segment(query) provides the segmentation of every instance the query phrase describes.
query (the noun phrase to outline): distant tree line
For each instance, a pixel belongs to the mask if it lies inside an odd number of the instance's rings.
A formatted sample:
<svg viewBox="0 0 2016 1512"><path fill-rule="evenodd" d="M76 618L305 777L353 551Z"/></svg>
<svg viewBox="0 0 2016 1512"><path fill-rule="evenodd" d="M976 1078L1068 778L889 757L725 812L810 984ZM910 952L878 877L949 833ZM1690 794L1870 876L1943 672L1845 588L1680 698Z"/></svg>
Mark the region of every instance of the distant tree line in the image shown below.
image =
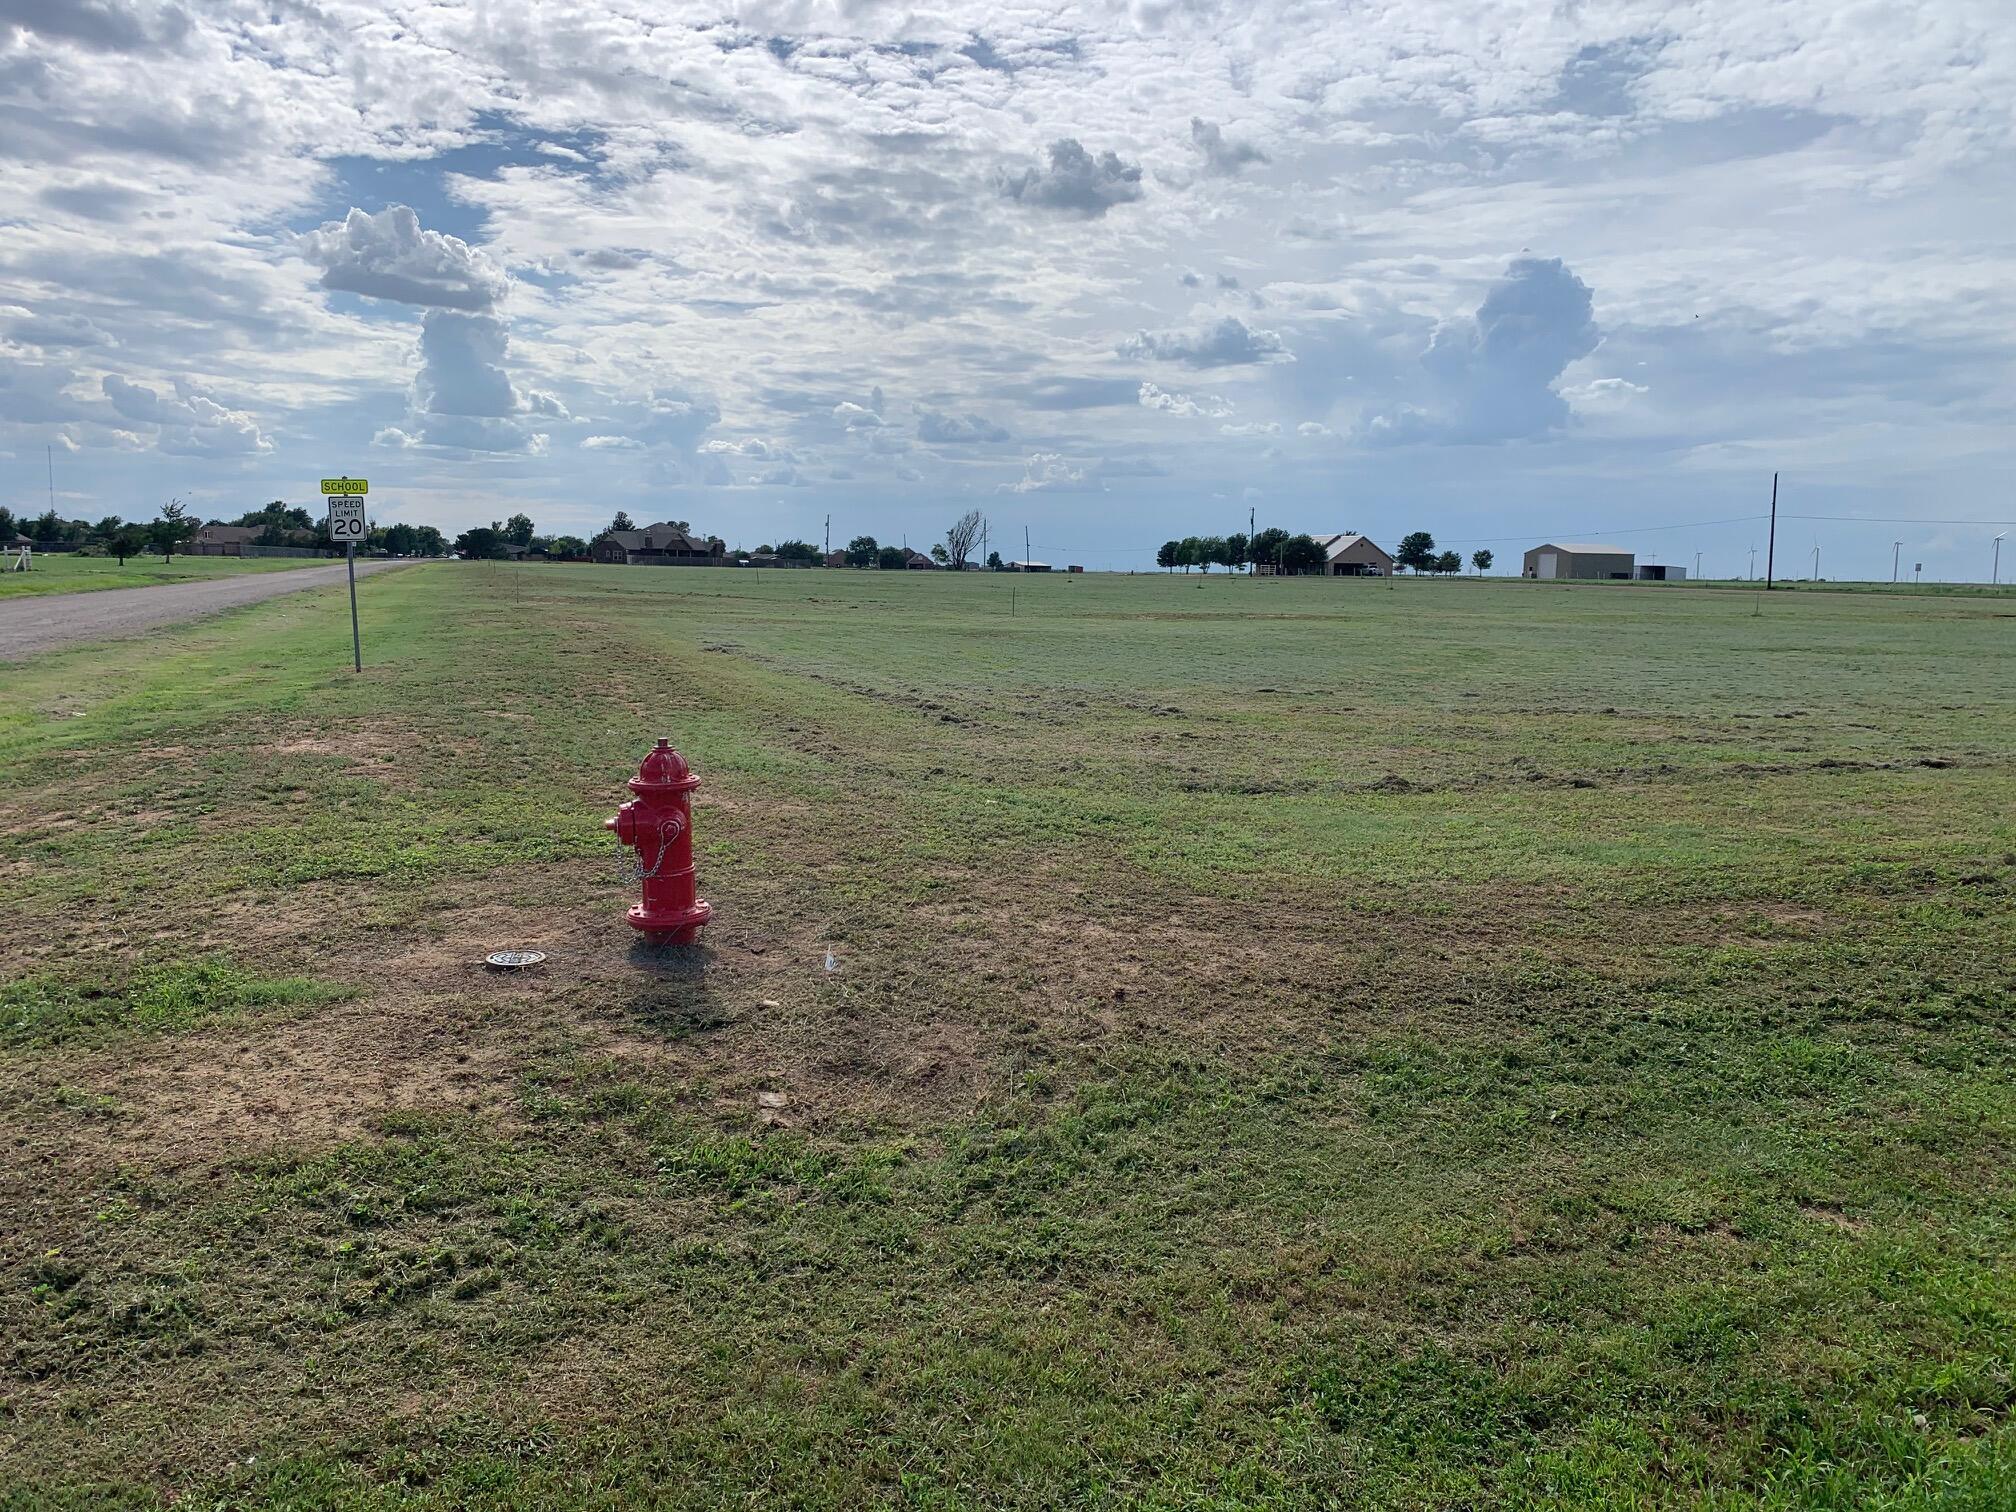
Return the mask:
<svg viewBox="0 0 2016 1512"><path fill-rule="evenodd" d="M1328 560L1323 546L1312 536L1269 527L1252 535L1194 536L1164 542L1156 554L1156 564L1168 571L1197 569L1208 573L1214 565L1230 570L1265 567L1278 574L1295 575L1326 570ZM1393 555L1396 567L1420 574L1458 574L1464 562L1457 551L1437 551L1431 534L1419 530L1404 537ZM1478 550L1471 555L1471 565L1480 573L1488 571L1494 559L1491 550Z"/></svg>
<svg viewBox="0 0 2016 1512"><path fill-rule="evenodd" d="M95 521L62 518L53 508L37 516L19 516L0 505L0 542L21 534L39 546L73 548L78 554L112 556L123 562L128 557L157 551L170 560L204 524L176 497L159 506L152 521L129 521L112 514ZM209 522L256 529L253 545L333 550L326 519L316 519L304 508L277 499L237 517ZM435 526L399 524L372 528L363 544L364 551L406 556L446 556L449 543Z"/></svg>

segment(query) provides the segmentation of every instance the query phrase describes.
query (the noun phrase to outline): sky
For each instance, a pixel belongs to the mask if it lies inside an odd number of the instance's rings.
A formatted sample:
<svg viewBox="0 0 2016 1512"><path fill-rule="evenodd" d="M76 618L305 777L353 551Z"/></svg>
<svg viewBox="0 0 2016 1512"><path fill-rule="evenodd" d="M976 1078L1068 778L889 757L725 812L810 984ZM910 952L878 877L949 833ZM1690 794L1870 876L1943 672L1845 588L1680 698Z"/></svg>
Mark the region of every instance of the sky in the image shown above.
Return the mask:
<svg viewBox="0 0 2016 1512"><path fill-rule="evenodd" d="M1271 526L1492 549L1503 572L1541 540L1605 540L1712 577L1762 570L1772 473L1780 473L1779 572L1840 577L1986 579L1993 536L2016 518L2016 31L2004 0L1845 6L1834 0L1306 3L942 4L927 8L789 0L727 8L605 0L260 0L0 0L0 501L18 512L146 518L170 495L215 519L279 498L319 509L318 478L367 476L375 518L461 529L524 510L546 531L591 535L615 515L684 519L739 546L869 535L922 548L973 507L1010 557L1143 569L1163 539Z"/></svg>

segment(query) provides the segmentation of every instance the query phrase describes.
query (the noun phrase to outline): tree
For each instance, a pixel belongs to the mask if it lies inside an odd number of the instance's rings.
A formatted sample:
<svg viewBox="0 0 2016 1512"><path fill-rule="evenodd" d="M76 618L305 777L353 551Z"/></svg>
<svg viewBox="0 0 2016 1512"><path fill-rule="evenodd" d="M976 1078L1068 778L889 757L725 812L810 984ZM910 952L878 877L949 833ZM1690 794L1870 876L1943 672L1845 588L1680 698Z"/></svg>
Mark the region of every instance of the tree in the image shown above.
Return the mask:
<svg viewBox="0 0 2016 1512"><path fill-rule="evenodd" d="M548 547L549 555L561 561L577 561L587 558L588 542L576 536L562 534L552 538Z"/></svg>
<svg viewBox="0 0 2016 1512"><path fill-rule="evenodd" d="M238 526L260 528L270 533L292 530L312 530L314 521L306 508L288 505L282 500L273 500L259 509L242 514L235 522Z"/></svg>
<svg viewBox="0 0 2016 1512"><path fill-rule="evenodd" d="M876 565L879 548L875 538L864 534L854 538L849 542L845 552L845 560L850 567L865 568Z"/></svg>
<svg viewBox="0 0 2016 1512"><path fill-rule="evenodd" d="M1298 534L1288 538L1282 547L1280 558L1283 570L1297 575L1312 571L1319 571L1327 566L1327 556L1322 546L1307 534Z"/></svg>
<svg viewBox="0 0 2016 1512"><path fill-rule="evenodd" d="M0 540L10 540L20 529L20 525L12 511L4 506L0 506Z"/></svg>
<svg viewBox="0 0 2016 1512"><path fill-rule="evenodd" d="M525 549L531 545L535 532L535 525L531 518L523 513L514 513L500 529L493 521L492 528L498 530L505 542Z"/></svg>
<svg viewBox="0 0 2016 1512"><path fill-rule="evenodd" d="M1395 554L1395 561L1399 566L1417 572L1434 571L1436 559L1432 535L1425 531L1417 531L1407 535L1401 540Z"/></svg>
<svg viewBox="0 0 2016 1512"><path fill-rule="evenodd" d="M152 544L163 553L164 562L171 561L175 550L197 527L197 521L188 515L187 508L178 498L172 498L160 507L157 520L150 526L149 532Z"/></svg>
<svg viewBox="0 0 2016 1512"><path fill-rule="evenodd" d="M1183 567L1187 575L1191 568L1199 565L1203 544L1201 538L1194 536L1184 537L1178 544L1177 564Z"/></svg>
<svg viewBox="0 0 2016 1512"><path fill-rule="evenodd" d="M1248 545L1248 559L1256 565L1264 563L1280 571L1282 551L1290 537L1288 532L1279 528L1270 527L1255 534Z"/></svg>
<svg viewBox="0 0 2016 1512"><path fill-rule="evenodd" d="M880 547L877 559L878 568L888 570L903 570L906 566L906 557L903 549L893 546Z"/></svg>
<svg viewBox="0 0 2016 1512"><path fill-rule="evenodd" d="M619 510L605 532L624 531L630 531L636 528L630 518L625 511Z"/></svg>
<svg viewBox="0 0 2016 1512"><path fill-rule="evenodd" d="M947 529L945 545L949 565L956 570L963 570L978 544L984 525L984 516L976 509L965 513Z"/></svg>
<svg viewBox="0 0 2016 1512"><path fill-rule="evenodd" d="M778 543L775 549L775 555L782 561L803 562L813 565L823 559L818 548L810 543L799 540L786 540Z"/></svg>
<svg viewBox="0 0 2016 1512"><path fill-rule="evenodd" d="M1462 565L1462 559L1459 553L1453 550L1448 550L1440 553L1435 559L1434 570L1442 574L1455 574L1460 572Z"/></svg>
<svg viewBox="0 0 2016 1512"><path fill-rule="evenodd" d="M147 528L137 523L128 523L120 526L107 541L107 549L117 556L122 567L128 556L137 556L146 549L148 537Z"/></svg>
<svg viewBox="0 0 2016 1512"><path fill-rule="evenodd" d="M415 554L424 557L441 557L449 554L449 544L439 529L430 525L415 526Z"/></svg>
<svg viewBox="0 0 2016 1512"><path fill-rule="evenodd" d="M1212 565L1226 563L1228 555L1226 539L1221 536L1197 538L1197 564L1207 575Z"/></svg>
<svg viewBox="0 0 2016 1512"><path fill-rule="evenodd" d="M1235 533L1225 538L1226 552L1224 560L1228 568L1236 569L1248 566L1249 556L1249 539L1245 533Z"/></svg>
<svg viewBox="0 0 2016 1512"><path fill-rule="evenodd" d="M1168 540L1159 548L1156 557L1156 565L1172 571L1176 565L1181 542L1175 540Z"/></svg>
<svg viewBox="0 0 2016 1512"><path fill-rule="evenodd" d="M999 551L990 550L986 564L989 570L996 571L1002 571L1004 564Z"/></svg>
<svg viewBox="0 0 2016 1512"><path fill-rule="evenodd" d="M493 527L475 527L458 535L453 546L458 555L470 560L492 560L506 557L506 543L499 531Z"/></svg>
<svg viewBox="0 0 2016 1512"><path fill-rule="evenodd" d="M943 543L935 543L931 546L929 554L941 567L949 566L951 561L949 547Z"/></svg>
<svg viewBox="0 0 2016 1512"><path fill-rule="evenodd" d="M1487 549L1481 549L1472 553L1471 560L1473 567L1481 574L1489 571L1494 559L1493 553Z"/></svg>

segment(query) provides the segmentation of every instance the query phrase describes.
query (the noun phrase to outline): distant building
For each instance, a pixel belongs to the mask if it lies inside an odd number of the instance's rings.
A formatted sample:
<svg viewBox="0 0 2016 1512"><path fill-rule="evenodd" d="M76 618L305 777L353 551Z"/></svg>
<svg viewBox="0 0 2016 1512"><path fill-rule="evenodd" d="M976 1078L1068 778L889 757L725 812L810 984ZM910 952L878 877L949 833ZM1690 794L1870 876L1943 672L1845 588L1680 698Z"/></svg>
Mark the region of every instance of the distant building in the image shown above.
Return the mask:
<svg viewBox="0 0 2016 1512"><path fill-rule="evenodd" d="M1394 569L1394 558L1368 538L1354 532L1315 537L1317 544L1325 550L1328 576L1390 576Z"/></svg>
<svg viewBox="0 0 2016 1512"><path fill-rule="evenodd" d="M243 556L245 546L255 545L264 527L250 527L207 524L199 528L181 547L184 554L214 556Z"/></svg>
<svg viewBox="0 0 2016 1512"><path fill-rule="evenodd" d="M1067 566L1067 572L1071 574L1082 574L1086 571L1083 565L1073 565Z"/></svg>
<svg viewBox="0 0 2016 1512"><path fill-rule="evenodd" d="M1033 560L1029 561L1009 561L1003 563L1003 570L1017 572L1051 572L1054 568L1049 564Z"/></svg>
<svg viewBox="0 0 2016 1512"><path fill-rule="evenodd" d="M1683 581L1686 577L1686 568L1659 564L1643 563L1635 565L1634 579L1645 581Z"/></svg>
<svg viewBox="0 0 2016 1512"><path fill-rule="evenodd" d="M846 552L839 550L826 552L824 559L824 566L831 568L844 568L847 564Z"/></svg>
<svg viewBox="0 0 2016 1512"><path fill-rule="evenodd" d="M726 557L725 544L719 537L698 537L674 524L663 522L640 529L605 532L591 543L588 553L594 562L633 565L723 565Z"/></svg>
<svg viewBox="0 0 2016 1512"><path fill-rule="evenodd" d="M1523 577L1541 580L1579 579L1629 580L1634 576L1635 556L1631 551L1612 545L1597 543L1547 543L1528 550L1523 558Z"/></svg>
<svg viewBox="0 0 2016 1512"><path fill-rule="evenodd" d="M1308 575L1351 576L1390 576L1394 570L1394 558L1368 538L1356 533L1318 534L1310 538L1325 552L1325 565L1322 569L1308 568ZM1254 574L1261 576L1277 575L1280 569L1274 561L1256 560L1253 564Z"/></svg>
<svg viewBox="0 0 2016 1512"><path fill-rule="evenodd" d="M939 564L928 554L915 551L905 547L903 551L905 568L909 570L936 570Z"/></svg>

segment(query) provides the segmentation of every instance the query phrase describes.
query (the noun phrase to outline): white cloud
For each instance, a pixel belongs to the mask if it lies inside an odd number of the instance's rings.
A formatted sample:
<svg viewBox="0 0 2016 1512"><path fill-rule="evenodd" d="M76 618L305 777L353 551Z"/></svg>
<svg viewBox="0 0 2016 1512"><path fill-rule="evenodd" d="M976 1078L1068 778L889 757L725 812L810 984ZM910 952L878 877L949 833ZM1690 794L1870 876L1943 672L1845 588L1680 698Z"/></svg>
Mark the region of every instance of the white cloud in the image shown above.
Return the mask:
<svg viewBox="0 0 2016 1512"><path fill-rule="evenodd" d="M422 228L416 211L404 205L394 205L375 215L353 207L342 222L330 222L298 238L302 255L323 269L322 287L420 307L471 312L489 312L503 300L508 288L508 276L488 257L460 239Z"/></svg>
<svg viewBox="0 0 2016 1512"><path fill-rule="evenodd" d="M1009 431L977 414L957 415L941 413L921 406L918 411L917 434L920 440L934 444L971 444L1004 442L1010 439Z"/></svg>
<svg viewBox="0 0 2016 1512"><path fill-rule="evenodd" d="M1121 356L1177 362L1197 368L1288 362L1295 359L1278 332L1250 328L1235 316L1226 316L1207 325L1151 332L1144 329L1121 343L1117 350Z"/></svg>
<svg viewBox="0 0 2016 1512"><path fill-rule="evenodd" d="M1001 485L1000 491L1019 494L1054 493L1064 494L1102 492L1104 486L1095 479L1086 467L1071 463L1059 453L1034 453L1027 458L1024 477L1014 482Z"/></svg>
<svg viewBox="0 0 2016 1512"><path fill-rule="evenodd" d="M1566 424L1570 407L1553 386L1567 365L1594 350L1599 339L1591 290L1558 259L1516 258L1471 316L1439 325L1420 361L1429 381L1429 401L1376 414L1367 426L1367 438L1376 442L1488 443L1536 436Z"/></svg>
<svg viewBox="0 0 2016 1512"><path fill-rule="evenodd" d="M1142 167L1125 162L1111 149L1094 155L1075 138L1062 138L1049 144L1045 163L1002 178L1002 191L1009 199L1090 218L1099 218L1118 205L1142 199Z"/></svg>
<svg viewBox="0 0 2016 1512"><path fill-rule="evenodd" d="M1192 143L1202 155L1207 171L1220 175L1235 175L1248 165L1267 163L1268 155L1253 143L1227 139L1219 125L1194 116L1189 124Z"/></svg>
<svg viewBox="0 0 2016 1512"><path fill-rule="evenodd" d="M113 410L125 420L155 426L154 445L161 452L199 457L219 458L261 455L275 448L249 413L225 407L183 380L176 380L172 397L112 373L102 378L102 389Z"/></svg>
<svg viewBox="0 0 2016 1512"><path fill-rule="evenodd" d="M1235 408L1220 396L1205 394L1192 395L1167 391L1152 382L1142 381L1139 390L1139 402L1142 407L1185 418L1223 418L1232 414Z"/></svg>

